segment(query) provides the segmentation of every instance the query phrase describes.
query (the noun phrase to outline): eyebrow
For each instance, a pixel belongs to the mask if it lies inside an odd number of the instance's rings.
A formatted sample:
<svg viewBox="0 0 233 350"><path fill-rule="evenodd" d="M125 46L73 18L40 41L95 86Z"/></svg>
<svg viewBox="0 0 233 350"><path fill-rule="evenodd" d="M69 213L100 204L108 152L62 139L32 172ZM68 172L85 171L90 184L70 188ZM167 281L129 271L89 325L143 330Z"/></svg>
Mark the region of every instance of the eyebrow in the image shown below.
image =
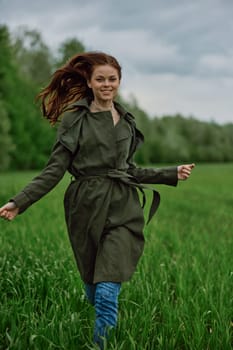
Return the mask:
<svg viewBox="0 0 233 350"><path fill-rule="evenodd" d="M94 77L98 78L101 77L101 78L106 76L104 75L99 74ZM115 77L113 78L117 77L117 74L112 74L114 75L110 75L109 78L112 78Z"/></svg>

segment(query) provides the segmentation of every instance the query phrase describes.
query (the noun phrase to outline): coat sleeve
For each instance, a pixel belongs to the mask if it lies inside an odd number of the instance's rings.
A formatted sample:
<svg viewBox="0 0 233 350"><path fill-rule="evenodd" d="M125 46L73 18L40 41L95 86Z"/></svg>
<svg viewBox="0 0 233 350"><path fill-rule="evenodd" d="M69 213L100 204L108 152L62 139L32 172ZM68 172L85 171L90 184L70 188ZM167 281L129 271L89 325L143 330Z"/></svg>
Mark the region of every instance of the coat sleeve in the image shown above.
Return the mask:
<svg viewBox="0 0 233 350"><path fill-rule="evenodd" d="M22 191L11 199L11 201L14 201L16 205L19 209L19 213L23 212L31 205L45 195L55 187L62 178L66 171L71 161L72 153L58 141L57 141L54 146L50 157L45 167L40 174L33 179Z"/></svg>
<svg viewBox="0 0 233 350"><path fill-rule="evenodd" d="M134 166L131 165L128 170L129 174L136 178L136 179L139 183L150 184L164 184L174 186L176 186L178 181L177 171L177 167L173 167L153 168L141 168Z"/></svg>
<svg viewBox="0 0 233 350"><path fill-rule="evenodd" d="M28 207L41 198L54 188L62 178L72 162L74 153L77 151L79 135L80 134L82 117L84 115L84 111L78 113L74 111L72 112L66 112L63 117L57 132L57 140L54 146L50 157L45 167L40 174L33 179L20 193L10 200L14 201L19 209L19 213L24 212Z"/></svg>

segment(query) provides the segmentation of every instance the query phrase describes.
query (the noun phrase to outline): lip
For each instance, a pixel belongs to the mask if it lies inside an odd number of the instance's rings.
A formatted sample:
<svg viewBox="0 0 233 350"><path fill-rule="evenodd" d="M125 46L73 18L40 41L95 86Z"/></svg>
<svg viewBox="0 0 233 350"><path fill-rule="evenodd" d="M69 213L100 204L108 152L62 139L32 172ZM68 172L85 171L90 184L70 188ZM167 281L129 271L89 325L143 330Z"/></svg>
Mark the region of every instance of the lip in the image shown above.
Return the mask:
<svg viewBox="0 0 233 350"><path fill-rule="evenodd" d="M113 92L111 91L101 91L102 94L111 94Z"/></svg>

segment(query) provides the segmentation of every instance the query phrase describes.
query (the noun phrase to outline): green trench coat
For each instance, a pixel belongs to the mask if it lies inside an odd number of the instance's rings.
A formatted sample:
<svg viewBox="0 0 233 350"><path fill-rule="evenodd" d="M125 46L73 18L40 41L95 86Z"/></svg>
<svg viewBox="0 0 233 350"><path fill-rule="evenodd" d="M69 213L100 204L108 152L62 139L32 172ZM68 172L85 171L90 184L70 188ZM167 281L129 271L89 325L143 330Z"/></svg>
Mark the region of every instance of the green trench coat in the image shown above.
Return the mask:
<svg viewBox="0 0 233 350"><path fill-rule="evenodd" d="M140 203L136 184L149 183L173 185L177 185L177 167L172 167L153 169L146 169L138 168L133 164L132 157L139 143L143 141L143 136L136 127L133 116L124 110L122 106L117 103L115 105L121 117L119 122L114 126L110 111L90 113L88 100L80 100L73 105L73 109L65 113L59 127L56 141L48 163L42 172L17 195L12 199L20 209L21 213L56 186L67 170L73 175L74 179L67 188L64 199L65 215L70 240L81 277L85 283L96 283L102 281L122 282L130 279L135 269L143 250L144 242L143 230L144 224L143 210Z"/></svg>

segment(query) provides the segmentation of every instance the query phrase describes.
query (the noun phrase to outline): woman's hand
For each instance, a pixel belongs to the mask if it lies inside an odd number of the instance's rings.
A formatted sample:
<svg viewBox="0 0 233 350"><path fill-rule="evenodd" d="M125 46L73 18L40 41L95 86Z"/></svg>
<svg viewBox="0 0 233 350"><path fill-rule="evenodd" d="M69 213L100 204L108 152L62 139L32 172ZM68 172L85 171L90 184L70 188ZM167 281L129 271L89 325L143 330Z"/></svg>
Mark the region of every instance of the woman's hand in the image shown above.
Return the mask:
<svg viewBox="0 0 233 350"><path fill-rule="evenodd" d="M177 170L178 174L178 180L184 180L188 179L190 175L192 170L195 166L195 164L194 163L190 164L182 165L178 166Z"/></svg>
<svg viewBox="0 0 233 350"><path fill-rule="evenodd" d="M17 215L19 211L19 209L14 202L8 202L8 203L4 205L4 206L0 208L0 217L2 217L2 218L10 221L14 219Z"/></svg>

